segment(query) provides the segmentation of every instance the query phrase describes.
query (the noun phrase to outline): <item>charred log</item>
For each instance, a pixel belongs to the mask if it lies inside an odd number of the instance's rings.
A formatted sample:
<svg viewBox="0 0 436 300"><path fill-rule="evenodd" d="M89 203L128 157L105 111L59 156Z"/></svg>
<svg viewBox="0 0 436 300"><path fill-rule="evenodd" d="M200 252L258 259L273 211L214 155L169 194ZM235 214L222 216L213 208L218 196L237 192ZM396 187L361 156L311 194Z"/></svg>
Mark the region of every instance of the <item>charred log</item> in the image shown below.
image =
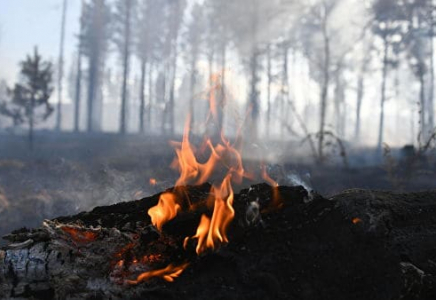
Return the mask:
<svg viewBox="0 0 436 300"><path fill-rule="evenodd" d="M348 190L330 199L308 192L301 187L281 187L274 189L264 184L253 186L235 195L234 207L236 214L229 230L229 243L212 252L196 256L194 241L190 242L184 250L183 239L194 234L202 213L210 211L205 200L209 196L210 186L191 187L179 192L200 208L195 211L185 211L163 226L162 234L155 230L147 213L148 209L157 204L159 195L139 200L94 209L77 215L48 220L38 229L20 229L5 237L10 243L0 251L0 298L61 299L436 299L436 191L411 194L399 194L361 190ZM165 268L168 264L183 265L190 264L174 282L168 283L160 278L152 278L143 282L134 282L138 272ZM280 202L279 209L270 205L274 198Z"/></svg>

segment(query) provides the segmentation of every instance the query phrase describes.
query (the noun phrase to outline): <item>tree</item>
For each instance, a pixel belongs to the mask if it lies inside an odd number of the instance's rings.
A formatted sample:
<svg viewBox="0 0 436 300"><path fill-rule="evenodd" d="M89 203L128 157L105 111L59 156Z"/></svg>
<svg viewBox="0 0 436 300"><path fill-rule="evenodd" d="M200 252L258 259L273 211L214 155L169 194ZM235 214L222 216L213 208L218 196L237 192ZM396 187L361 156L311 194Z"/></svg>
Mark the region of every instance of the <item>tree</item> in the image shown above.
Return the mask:
<svg viewBox="0 0 436 300"><path fill-rule="evenodd" d="M197 62L201 53L201 48L203 41L203 37L205 33L204 28L204 21L203 17L204 11L203 7L199 3L195 3L192 9L191 16L191 20L187 27L184 38L184 43L187 63L189 66L190 78L189 101L189 111L191 124L195 122L194 102L196 97L195 92L195 87L196 85L198 72L197 67Z"/></svg>
<svg viewBox="0 0 436 300"><path fill-rule="evenodd" d="M88 58L88 62L87 117L87 132L97 131L101 129L102 107L102 100L99 94L101 87L101 79L105 64L105 60L108 49L111 32L110 24L111 18L111 12L107 0L92 0L84 5L84 24L82 41L83 43L83 55Z"/></svg>
<svg viewBox="0 0 436 300"><path fill-rule="evenodd" d="M165 92L163 96L164 102L164 109L162 119L162 131L166 132L169 126L170 134L174 134L175 114L174 116L175 100L175 82L177 74L178 49L180 30L184 18L184 14L187 4L186 0L165 0L166 10L166 20L167 31L165 35L165 41L162 49L165 62L163 67L164 71L164 80L163 84Z"/></svg>
<svg viewBox="0 0 436 300"><path fill-rule="evenodd" d="M400 1L396 0L378 0L373 3L372 9L374 14L374 23L372 29L374 34L380 37L382 41L382 79L381 88L379 132L378 134L377 149L378 153L381 153L383 141L384 129L384 107L386 99L386 82L389 69L397 66L397 62L394 58L394 53L399 51L404 21L404 16Z"/></svg>
<svg viewBox="0 0 436 300"><path fill-rule="evenodd" d="M15 125L27 123L29 127L28 136L29 148L33 150L34 132L34 127L38 122L46 120L52 113L53 109L49 102L53 89L52 85L53 67L51 63L42 59L35 46L33 55L28 55L26 59L21 62L21 70L20 72L22 83L16 83L11 93L12 100L11 103L3 103L0 109L0 113L12 118Z"/></svg>
<svg viewBox="0 0 436 300"><path fill-rule="evenodd" d="M434 24L433 16L435 8L432 1L420 0L414 0L405 3L403 7L408 26L408 32L404 34L403 41L405 45L409 63L413 73L416 77L419 83L419 92L420 116L419 120L420 126L420 142L425 142L429 137L434 126L434 67L433 58L434 52L433 50ZM427 89L427 84L430 87Z"/></svg>
<svg viewBox="0 0 436 300"><path fill-rule="evenodd" d="M57 77L58 99L57 112L55 129L58 131L61 130L62 116L62 101L63 85L62 87L63 79L64 56L65 25L66 21L67 5L67 0L64 0L63 3L61 23L60 49L59 49L58 72Z"/></svg>
<svg viewBox="0 0 436 300"><path fill-rule="evenodd" d="M80 105L82 94L82 67L83 45L83 38L85 19L85 5L84 0L82 0L81 6L82 10L80 18L80 29L78 37L77 56L77 60L75 86L74 93L75 91L74 98L74 131L77 132L79 131L80 115Z"/></svg>
<svg viewBox="0 0 436 300"><path fill-rule="evenodd" d="M127 83L129 73L131 49L130 50L132 35L132 23L133 19L132 15L134 7L134 0L118 0L116 3L116 9L113 18L115 26L115 30L114 41L121 55L123 68L123 73L121 97L120 124L120 128L119 130L121 134L126 134L127 126L126 122L128 104Z"/></svg>
<svg viewBox="0 0 436 300"><path fill-rule="evenodd" d="M230 28L232 32L232 38L242 58L248 58L245 62L246 69L249 76L249 86L247 106L249 113L249 134L252 138L256 139L258 135L258 130L260 110L260 94L258 85L260 80L261 55L265 50L269 40L273 39L281 32L271 30L271 28L281 28L278 26L274 26L280 22L279 16L284 13L279 1L244 0L242 1L227 1L228 13Z"/></svg>
<svg viewBox="0 0 436 300"><path fill-rule="evenodd" d="M164 26L161 26L160 22L164 17L164 7L161 2L161 0L149 0L139 2L136 24L137 24L135 34L136 55L140 61L141 69L139 96L140 101L139 122L139 131L144 133L145 125L145 119L144 117L146 104L145 99L146 75L148 70L149 88L151 92L152 82L153 64L160 60L161 56L162 43L163 43L162 37L164 34ZM150 124L152 97L151 93L149 91L147 110L147 120Z"/></svg>

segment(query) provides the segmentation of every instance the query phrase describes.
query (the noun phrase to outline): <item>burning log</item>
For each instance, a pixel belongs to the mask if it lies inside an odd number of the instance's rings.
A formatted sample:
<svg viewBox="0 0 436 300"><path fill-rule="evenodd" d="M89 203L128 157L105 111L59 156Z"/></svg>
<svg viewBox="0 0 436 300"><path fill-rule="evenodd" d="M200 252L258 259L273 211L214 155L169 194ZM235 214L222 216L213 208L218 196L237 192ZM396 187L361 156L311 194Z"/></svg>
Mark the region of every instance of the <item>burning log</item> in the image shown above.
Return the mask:
<svg viewBox="0 0 436 300"><path fill-rule="evenodd" d="M173 218L159 228L152 225L152 218L146 213L158 204L161 194L140 200L96 208L92 211L45 221L39 229L20 229L5 237L10 243L0 251L0 298L63 299L215 299L436 299L436 216L435 192L398 194L360 190L350 190L329 199L308 192L301 187L272 187L262 183L233 195L234 218L227 229L229 243L220 243L213 250L194 237L198 234L197 226L204 217L212 220L213 210L207 200L210 196L210 184L203 185L184 189L181 197L187 197L196 210L182 210ZM180 188L173 188L163 193L181 193ZM281 206L271 206L278 198ZM205 248L198 251L200 243Z"/></svg>

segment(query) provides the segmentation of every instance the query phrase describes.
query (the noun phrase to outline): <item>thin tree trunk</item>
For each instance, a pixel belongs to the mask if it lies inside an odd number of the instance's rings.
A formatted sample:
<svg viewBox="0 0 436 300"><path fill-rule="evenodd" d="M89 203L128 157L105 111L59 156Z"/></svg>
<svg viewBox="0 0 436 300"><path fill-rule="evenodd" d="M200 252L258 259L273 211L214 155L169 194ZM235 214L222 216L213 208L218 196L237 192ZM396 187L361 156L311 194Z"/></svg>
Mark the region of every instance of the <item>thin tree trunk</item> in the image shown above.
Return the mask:
<svg viewBox="0 0 436 300"><path fill-rule="evenodd" d="M281 122L286 122L291 118L287 115L285 105L288 99L289 95L288 90L289 92L289 88L288 63L288 55L289 50L288 46L285 41L283 44L283 57L282 74L281 93L281 97L280 110L281 114L280 119L281 117ZM280 126L281 132L282 138L285 134L285 126ZM289 124L287 124L287 126L292 126Z"/></svg>
<svg viewBox="0 0 436 300"><path fill-rule="evenodd" d="M77 65L76 83L75 96L75 100L74 123L74 131L77 132L79 131L80 117L80 105L82 94L81 88L82 84L82 49L83 45L82 42L83 38L84 16L84 9L85 7L84 0L82 0L81 5L82 13L81 11L80 23L79 40L78 49L77 54L78 52Z"/></svg>
<svg viewBox="0 0 436 300"><path fill-rule="evenodd" d="M139 116L140 124L139 131L140 133L144 133L145 125L144 121L145 105L145 87L146 75L147 69L146 71L147 62L145 58L142 59L141 68L141 75L140 90L139 94L140 98L140 107Z"/></svg>
<svg viewBox="0 0 436 300"><path fill-rule="evenodd" d="M93 122L94 108L95 94L96 87L98 62L97 59L94 53L89 59L88 85L88 89L87 110L87 131L91 133L94 129Z"/></svg>
<svg viewBox="0 0 436 300"><path fill-rule="evenodd" d="M420 67L419 74L420 95L420 133L421 139L424 143L427 139L428 135L426 120L426 112L427 110L425 98L425 87L424 76L424 72L422 67Z"/></svg>
<svg viewBox="0 0 436 300"><path fill-rule="evenodd" d="M220 133L223 133L224 119L224 111L226 103L226 97L225 93L226 93L225 87L226 73L226 45L223 45L222 50L221 57L222 55L222 77L220 91L220 96L218 108L218 119L219 117L218 124L218 128Z"/></svg>
<svg viewBox="0 0 436 300"><path fill-rule="evenodd" d="M324 20L323 27L324 56L323 77L323 81L321 89L320 98L320 124L318 136L318 158L320 162L324 162L324 153L323 149L324 145L324 131L326 115L327 105L328 90L330 78L330 74L329 70L330 66L330 43L329 38L327 32L326 24L326 20Z"/></svg>
<svg viewBox="0 0 436 300"><path fill-rule="evenodd" d="M257 139L258 129L258 124L259 108L258 97L257 84L258 78L257 74L258 56L257 51L258 50L254 49L252 54L250 66L251 70L251 74L250 91L249 103L251 111L250 138Z"/></svg>
<svg viewBox="0 0 436 300"><path fill-rule="evenodd" d="M82 73L82 69L81 64L82 56L80 48L81 46L79 45L78 55L77 68L76 82L75 97L75 101L74 106L75 104L74 119L74 131L77 132L79 131L80 114L81 90Z"/></svg>
<svg viewBox="0 0 436 300"><path fill-rule="evenodd" d="M154 96L153 91L153 77L152 79L153 71L153 65L151 64L150 63L149 68L148 72L149 72L148 78L149 82L148 90L149 89L148 101L147 114L148 130L150 133L153 125L152 114L152 108Z"/></svg>
<svg viewBox="0 0 436 300"><path fill-rule="evenodd" d="M176 38L174 49L174 56L173 60L172 73L169 100L169 114L170 130L170 134L174 136L175 130L175 82L177 74L177 63L178 57L177 44L177 40Z"/></svg>
<svg viewBox="0 0 436 300"><path fill-rule="evenodd" d="M428 102L429 109L428 110L429 117L428 122L428 126L429 130L434 130L434 82L435 78L434 69L434 33L433 22L434 24L433 11L431 14L431 20L432 20L430 28L430 90Z"/></svg>
<svg viewBox="0 0 436 300"><path fill-rule="evenodd" d="M56 130L59 131L61 130L62 116L62 96L63 88L62 83L63 77L64 51L65 29L66 16L67 8L67 0L64 0L63 3L61 26L60 49L58 65L58 102L57 107Z"/></svg>
<svg viewBox="0 0 436 300"><path fill-rule="evenodd" d="M267 119L266 130L267 138L271 137L270 136L270 130L271 122L270 124L271 116L271 110L272 106L271 101L271 86L272 82L271 61L271 48L269 44L268 43L267 50Z"/></svg>
<svg viewBox="0 0 436 300"><path fill-rule="evenodd" d="M354 133L355 141L359 143L360 138L360 134L361 114L361 109L364 93L364 75L361 71L358 78L357 89L357 96L356 115L355 134Z"/></svg>
<svg viewBox="0 0 436 300"><path fill-rule="evenodd" d="M130 45L130 39L131 29L130 31L132 0L126 0L126 17L124 27L125 30L124 35L125 40L123 54L123 74L122 93L121 97L122 97L120 121L120 133L125 134L127 130L126 117L127 119L127 81L129 74Z"/></svg>
<svg viewBox="0 0 436 300"><path fill-rule="evenodd" d="M191 71L190 86L189 105L189 113L191 127L193 123L194 125L195 120L194 103L194 95L196 80L196 58L194 57L192 57L191 64Z"/></svg>
<svg viewBox="0 0 436 300"><path fill-rule="evenodd" d="M380 113L379 130L377 147L378 153L381 153L382 146L383 142L384 124L384 106L386 95L386 86L388 58L388 42L386 36L384 39L384 47L383 62L382 77L381 94L380 109Z"/></svg>

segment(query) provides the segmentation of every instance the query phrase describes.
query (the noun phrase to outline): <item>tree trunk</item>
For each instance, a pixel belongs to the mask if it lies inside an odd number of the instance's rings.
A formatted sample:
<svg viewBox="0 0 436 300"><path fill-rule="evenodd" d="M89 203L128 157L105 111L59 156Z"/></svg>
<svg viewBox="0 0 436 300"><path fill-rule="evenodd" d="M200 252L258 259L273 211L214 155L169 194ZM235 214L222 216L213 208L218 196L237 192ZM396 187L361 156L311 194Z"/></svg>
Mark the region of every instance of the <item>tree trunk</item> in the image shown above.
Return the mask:
<svg viewBox="0 0 436 300"><path fill-rule="evenodd" d="M323 25L323 33L324 53L323 76L323 80L321 88L320 99L320 123L318 135L318 159L321 164L324 160L324 149L323 151L324 143L324 131L327 107L328 90L330 81L330 42L327 31L326 24L326 19Z"/></svg>
<svg viewBox="0 0 436 300"><path fill-rule="evenodd" d="M291 118L287 113L286 104L289 100L289 77L288 73L289 57L289 48L285 41L283 44L283 59L282 72L281 95L281 101L279 109L281 113L280 117L282 122L286 122L286 126L280 126L281 132L281 137L283 138L285 134L285 127L291 128L291 124L287 123Z"/></svg>
<svg viewBox="0 0 436 300"><path fill-rule="evenodd" d="M428 101L428 129L432 131L434 131L434 82L435 78L434 73L434 30L433 26L434 25L430 26L430 38L429 36L430 42L430 91ZM431 14L432 25L434 21L433 15L433 11Z"/></svg>
<svg viewBox="0 0 436 300"><path fill-rule="evenodd" d="M426 121L426 115L427 109L425 95L425 82L424 75L423 64L420 63L420 65L418 73L420 90L419 94L420 104L420 136L421 142L425 143L429 135L428 133Z"/></svg>
<svg viewBox="0 0 436 300"><path fill-rule="evenodd" d="M177 64L178 56L177 45L175 45L172 70L171 84L170 88L169 101L169 116L170 130L170 134L173 135L175 134L175 82L177 74ZM177 40L176 39L175 44L177 44Z"/></svg>
<svg viewBox="0 0 436 300"><path fill-rule="evenodd" d="M222 63L221 61L222 72L222 76L220 89L220 93L218 101L219 104L217 108L218 112L218 127L219 133L223 133L224 120L226 101L226 90L225 86L226 74L226 45L224 44L222 48L221 55Z"/></svg>
<svg viewBox="0 0 436 300"><path fill-rule="evenodd" d="M380 111L379 132L378 137L377 150L380 155L381 153L383 141L384 125L384 107L386 95L386 81L387 77L388 59L388 44L387 37L384 37L384 47L383 60L382 77L381 92Z"/></svg>
<svg viewBox="0 0 436 300"><path fill-rule="evenodd" d="M94 113L94 106L98 76L98 60L95 54L90 56L89 60L88 83L88 88L87 111L87 132L94 132L94 119L93 121Z"/></svg>
<svg viewBox="0 0 436 300"><path fill-rule="evenodd" d="M75 99L74 103L75 107L74 114L74 131L79 133L80 125L80 106L82 94L81 88L82 84L82 51L83 43L82 45L83 36L82 38L83 33L84 19L83 21L84 11L84 0L82 0L81 7L82 5L82 11L80 21L79 43L77 53L78 56L77 61L76 87L75 92Z"/></svg>
<svg viewBox="0 0 436 300"><path fill-rule="evenodd" d="M251 56L250 63L251 74L250 83L249 107L251 119L250 119L249 130L250 132L249 137L256 141L258 134L258 118L259 114L258 91L257 89L258 77L257 73L258 69L258 56L257 49L253 49L253 52Z"/></svg>
<svg viewBox="0 0 436 300"><path fill-rule="evenodd" d="M192 56L191 65L190 88L189 93L190 93L189 98L189 113L191 127L194 123L196 118L195 119L194 103L196 79L196 58Z"/></svg>
<svg viewBox="0 0 436 300"><path fill-rule="evenodd" d="M60 50L58 64L58 97L57 110L56 125L55 129L59 131L61 130L62 116L62 98L63 88L62 83L63 79L64 51L65 29L66 16L67 8L67 0L63 0L63 4L61 24Z"/></svg>
<svg viewBox="0 0 436 300"><path fill-rule="evenodd" d="M126 12L124 28L125 32L124 31L124 36L125 40L123 54L123 72L122 93L121 98L122 104L121 102L120 121L120 133L125 134L127 130L127 126L126 122L127 116L127 83L129 72L130 47L130 41L131 29L130 31L131 23L131 16L132 0L126 0Z"/></svg>
<svg viewBox="0 0 436 300"><path fill-rule="evenodd" d="M267 111L266 130L266 134L267 138L270 138L271 116L271 111L272 107L271 100L271 86L272 82L271 61L271 48L269 44L268 43L267 50Z"/></svg>
<svg viewBox="0 0 436 300"><path fill-rule="evenodd" d="M153 126L152 113L152 109L154 96L153 91L153 65L151 62L149 65L149 71L148 69L149 74L148 76L149 84L148 88L149 90L147 112L148 131L151 132L152 126Z"/></svg>
<svg viewBox="0 0 436 300"><path fill-rule="evenodd" d="M356 113L356 117L355 130L354 137L356 142L359 142L360 138L360 132L361 114L361 110L362 102L364 94L364 75L361 71L358 78L357 89L357 96Z"/></svg>
<svg viewBox="0 0 436 300"><path fill-rule="evenodd" d="M75 95L74 108L75 106L74 113L74 130L75 132L79 132L80 117L80 112L81 92L82 70L81 64L82 56L79 44L78 57L77 65L76 84Z"/></svg>
<svg viewBox="0 0 436 300"><path fill-rule="evenodd" d="M139 118L140 122L139 127L139 131L140 133L144 133L145 126L144 122L145 106L145 90L146 72L147 72L146 68L147 62L145 58L142 59L141 68L141 78L139 95L140 101L140 105Z"/></svg>
<svg viewBox="0 0 436 300"><path fill-rule="evenodd" d="M30 151L33 151L34 147L34 116L35 102L35 98L33 94L31 100L31 105L29 117L29 126L28 139L29 147Z"/></svg>

